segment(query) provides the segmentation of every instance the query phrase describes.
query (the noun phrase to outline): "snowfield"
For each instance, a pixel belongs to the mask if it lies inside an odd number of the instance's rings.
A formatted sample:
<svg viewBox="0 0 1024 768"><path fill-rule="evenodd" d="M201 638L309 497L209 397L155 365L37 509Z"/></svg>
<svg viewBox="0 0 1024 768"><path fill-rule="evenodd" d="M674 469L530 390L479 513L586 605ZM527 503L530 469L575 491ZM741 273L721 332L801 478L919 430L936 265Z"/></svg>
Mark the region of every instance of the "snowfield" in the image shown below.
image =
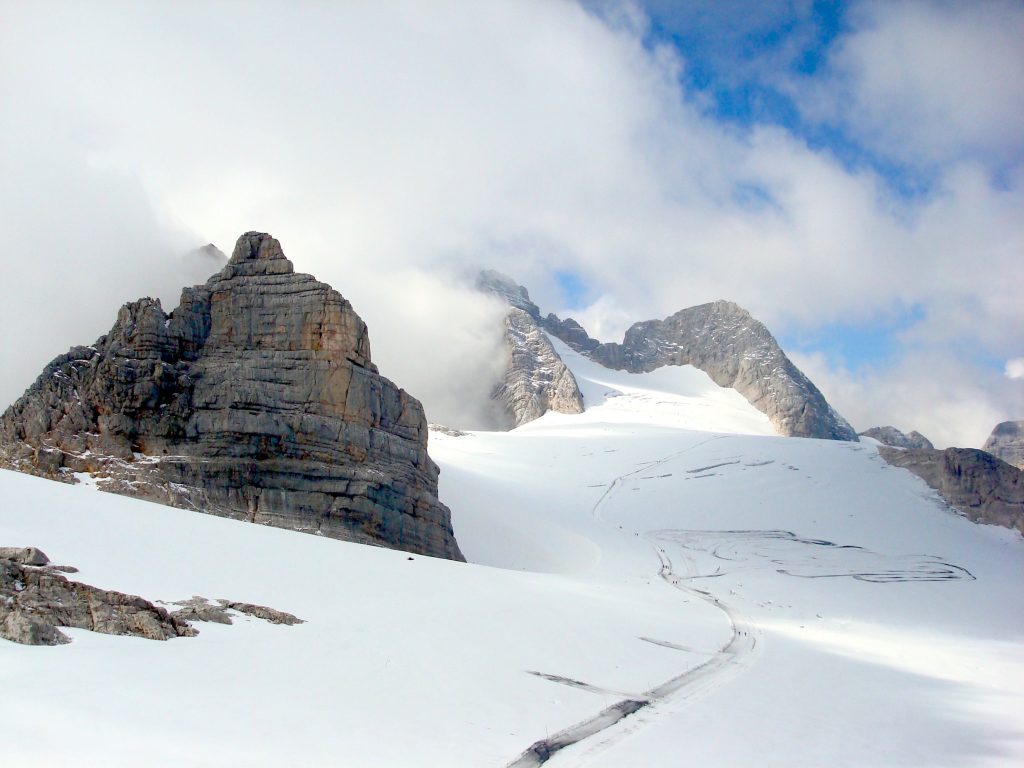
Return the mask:
<svg viewBox="0 0 1024 768"><path fill-rule="evenodd" d="M764 415L690 366L634 375L601 369L552 340L584 392L588 410L579 416L551 414L508 433L431 434L431 454L441 466L441 499L451 507L457 538L471 564L455 563L212 517L0 471L0 545L40 547L56 563L78 566L77 580L166 602L198 595L262 604L293 613L307 622L290 628L239 616L233 626L199 623L200 636L161 642L68 630L72 644L29 648L0 640L0 735L11 766L535 766L550 754L550 766L1020 766L1024 760L1024 539L1010 530L973 524L946 510L916 477L884 464L872 445L776 437Z"/></svg>

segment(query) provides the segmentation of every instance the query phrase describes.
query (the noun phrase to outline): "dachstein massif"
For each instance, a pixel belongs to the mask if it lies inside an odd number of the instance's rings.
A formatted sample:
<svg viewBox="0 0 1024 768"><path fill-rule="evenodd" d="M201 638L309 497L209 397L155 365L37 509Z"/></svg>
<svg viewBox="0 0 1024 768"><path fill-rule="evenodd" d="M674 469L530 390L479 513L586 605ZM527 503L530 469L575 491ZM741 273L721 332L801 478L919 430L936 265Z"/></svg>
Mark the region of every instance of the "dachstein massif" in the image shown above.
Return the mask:
<svg viewBox="0 0 1024 768"><path fill-rule="evenodd" d="M879 425L858 433L790 359L764 325L731 301L716 301L632 325L620 344L596 340L575 320L542 313L523 286L496 271L481 272L475 285L504 310L504 368L491 397L506 429L477 432L430 424L420 402L376 370L366 324L337 290L295 270L273 236L249 231L206 284L185 288L172 312L148 297L123 305L106 336L56 357L0 419L0 668L10 695L0 700L0 731L9 761L21 765L478 766L837 765L1017 766L1024 763L1024 589L1024 481L1021 421L998 424L984 449L936 448L920 433Z"/></svg>

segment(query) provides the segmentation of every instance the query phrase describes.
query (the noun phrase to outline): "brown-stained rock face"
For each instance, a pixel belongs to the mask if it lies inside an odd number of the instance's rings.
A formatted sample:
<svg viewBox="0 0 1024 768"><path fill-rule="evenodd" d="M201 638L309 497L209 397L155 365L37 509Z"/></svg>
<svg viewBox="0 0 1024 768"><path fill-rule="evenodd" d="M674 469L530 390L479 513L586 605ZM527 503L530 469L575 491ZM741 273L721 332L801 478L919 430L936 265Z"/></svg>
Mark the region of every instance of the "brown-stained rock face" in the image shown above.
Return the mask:
<svg viewBox="0 0 1024 768"><path fill-rule="evenodd" d="M50 565L47 557L36 548L0 547L0 639L27 645L58 645L71 642L59 628L84 629L103 634L131 636L154 640L196 636L198 632L189 622L201 621L232 625L232 611L276 624L295 625L305 622L292 614L265 606L222 599L213 603L199 596L172 604L183 607L171 612L139 596L99 588L66 578L58 571L75 572L75 567Z"/></svg>
<svg viewBox="0 0 1024 768"><path fill-rule="evenodd" d="M69 642L68 637L58 630L58 626L86 629L105 634L134 636L157 640L197 634L189 624L141 597L105 590L70 580L49 568L28 566L11 559L0 558L0 638L27 645L57 645Z"/></svg>
<svg viewBox="0 0 1024 768"><path fill-rule="evenodd" d="M32 386L0 419L0 465L66 481L74 471L98 474L101 488L185 508L339 538L462 560L452 531L449 510L437 500L437 468L427 454L427 425L420 402L379 374L371 360L367 327L340 293L309 275L295 273L276 239L253 231L240 237L228 264L204 285L184 289L179 307L167 316L157 300L145 298L122 306L112 330L90 347L76 347L51 362Z"/></svg>

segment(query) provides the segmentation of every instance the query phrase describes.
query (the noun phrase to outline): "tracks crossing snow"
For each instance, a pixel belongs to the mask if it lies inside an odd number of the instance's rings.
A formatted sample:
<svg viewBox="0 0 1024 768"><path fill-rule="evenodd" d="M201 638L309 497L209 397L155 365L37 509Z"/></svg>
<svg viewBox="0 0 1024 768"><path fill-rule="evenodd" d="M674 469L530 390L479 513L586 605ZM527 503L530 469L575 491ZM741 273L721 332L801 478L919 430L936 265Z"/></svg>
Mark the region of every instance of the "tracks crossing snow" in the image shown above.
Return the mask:
<svg viewBox="0 0 1024 768"><path fill-rule="evenodd" d="M748 663L758 644L759 633L755 625L735 609L706 591L689 586L686 582L696 575L696 569L691 560L687 560L689 573L682 575L675 572L671 558L662 543L680 544L676 540L664 537L671 531L657 531L643 536L653 547L660 563L659 576L668 584L721 610L729 620L731 631L730 639L708 659L636 697L627 697L602 710L595 715L534 743L509 764L507 768L528 768L542 765L558 752L608 730L629 716L671 696L685 692L686 699L719 686ZM592 509L593 515L603 522L602 510L626 479L667 463L700 446L721 438L716 436L654 461L646 462L639 468L614 478ZM530 673L560 682L567 681L557 676L532 672ZM577 687L587 688L587 684L571 681ZM641 638L648 642L664 644L648 638Z"/></svg>

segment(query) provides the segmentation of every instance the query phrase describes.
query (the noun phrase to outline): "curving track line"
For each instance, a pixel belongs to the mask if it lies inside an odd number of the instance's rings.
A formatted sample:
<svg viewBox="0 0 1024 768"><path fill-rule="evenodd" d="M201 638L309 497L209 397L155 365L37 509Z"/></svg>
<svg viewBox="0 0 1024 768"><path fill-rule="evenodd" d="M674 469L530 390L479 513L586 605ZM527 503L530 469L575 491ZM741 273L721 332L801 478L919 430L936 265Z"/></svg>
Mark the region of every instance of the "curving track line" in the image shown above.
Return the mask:
<svg viewBox="0 0 1024 768"><path fill-rule="evenodd" d="M685 692L685 699L718 686L747 664L758 645L760 634L756 625L733 608L706 591L689 586L685 582L697 574L693 559L687 558L687 574L676 574L671 559L660 541L679 543L671 539L661 537L669 531L659 531L643 536L654 548L660 562L659 576L670 585L721 610L730 621L731 638L706 661L633 698L625 698L602 710L595 715L534 743L509 764L506 768L531 768L542 765L560 750L579 743L608 729L635 713L671 696ZM627 478L666 463L695 448L723 437L717 435L615 478L593 507L592 514L603 522L602 509Z"/></svg>

